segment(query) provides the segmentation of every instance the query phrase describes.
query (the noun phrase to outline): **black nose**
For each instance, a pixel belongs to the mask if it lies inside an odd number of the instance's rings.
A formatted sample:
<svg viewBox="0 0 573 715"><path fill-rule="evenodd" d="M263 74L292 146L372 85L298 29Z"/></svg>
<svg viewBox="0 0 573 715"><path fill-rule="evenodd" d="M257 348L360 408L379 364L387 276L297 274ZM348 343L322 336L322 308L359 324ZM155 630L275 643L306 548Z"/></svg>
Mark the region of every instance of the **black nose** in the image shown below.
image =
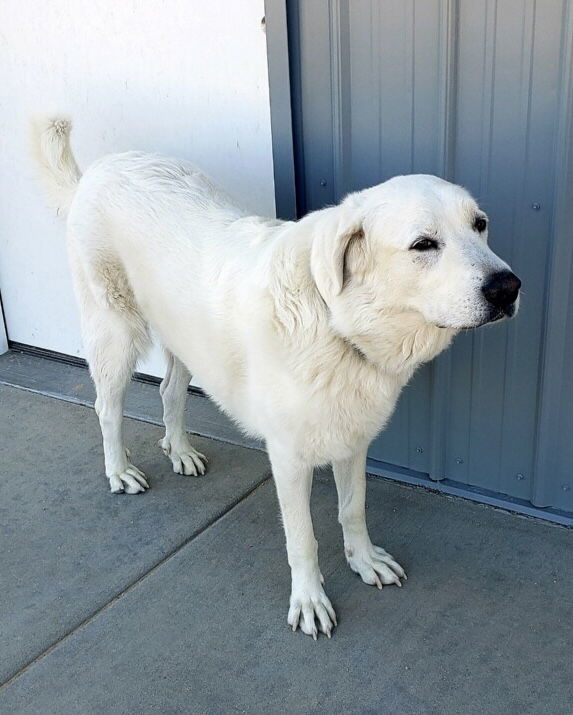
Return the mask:
<svg viewBox="0 0 573 715"><path fill-rule="evenodd" d="M492 274L486 281L481 289L484 296L489 303L498 308L505 308L516 302L521 284L520 279L510 271L506 270Z"/></svg>

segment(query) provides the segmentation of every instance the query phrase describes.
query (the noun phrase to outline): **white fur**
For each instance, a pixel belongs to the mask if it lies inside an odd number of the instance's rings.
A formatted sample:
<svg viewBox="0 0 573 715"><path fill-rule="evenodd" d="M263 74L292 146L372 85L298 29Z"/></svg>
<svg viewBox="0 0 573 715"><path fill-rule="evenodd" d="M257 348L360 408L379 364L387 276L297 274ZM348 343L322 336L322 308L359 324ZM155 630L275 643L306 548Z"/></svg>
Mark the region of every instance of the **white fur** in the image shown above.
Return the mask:
<svg viewBox="0 0 573 715"><path fill-rule="evenodd" d="M316 637L318 629L330 636L336 618L322 584L309 506L313 466L332 462L339 495L339 514L348 562L367 584L399 584L405 572L389 554L371 543L365 521L365 466L368 444L389 419L400 392L418 366L443 351L459 328L487 323L487 307L480 289L489 273L506 267L471 226L479 209L465 190L431 176L404 176L347 197L340 205L315 212L294 223L250 216L191 165L159 156L130 153L109 156L93 164L81 178L68 144L69 123L58 119L36 124L35 151L50 197L68 214L68 245L90 368L97 390L96 407L103 435L106 471L112 491L140 492L149 486L143 474L132 465L122 434L123 395L137 359L148 343L148 326L158 334L169 356L169 370L161 387L166 435L161 444L178 473L203 474L205 458L191 447L184 425L185 395L191 372L197 375L203 388L250 434L265 438L272 465L285 529L292 584L288 623ZM418 235L439 236L441 251L421 253L409 249Z"/></svg>

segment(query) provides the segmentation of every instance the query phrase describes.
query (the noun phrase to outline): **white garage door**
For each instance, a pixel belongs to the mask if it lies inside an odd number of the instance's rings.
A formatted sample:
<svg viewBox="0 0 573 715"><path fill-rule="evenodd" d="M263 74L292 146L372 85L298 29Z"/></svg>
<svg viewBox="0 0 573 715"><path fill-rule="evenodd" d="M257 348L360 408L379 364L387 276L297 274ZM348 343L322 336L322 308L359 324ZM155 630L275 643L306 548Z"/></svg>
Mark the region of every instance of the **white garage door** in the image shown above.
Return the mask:
<svg viewBox="0 0 573 715"><path fill-rule="evenodd" d="M101 0L53 0L47 4L32 0L4 0L0 5L0 201L0 286L8 335L12 341L83 357L78 317L67 264L63 222L47 208L35 181L33 166L27 150L27 124L31 116L56 110L68 113L74 120L73 146L82 168L105 153L134 149L165 152L192 160L253 211L274 216L274 191L265 33L260 25L264 12L264 0L244 0L240 3L215 0L205 3L171 0L152 2ZM162 370L162 358L157 350L137 369L157 376Z"/></svg>

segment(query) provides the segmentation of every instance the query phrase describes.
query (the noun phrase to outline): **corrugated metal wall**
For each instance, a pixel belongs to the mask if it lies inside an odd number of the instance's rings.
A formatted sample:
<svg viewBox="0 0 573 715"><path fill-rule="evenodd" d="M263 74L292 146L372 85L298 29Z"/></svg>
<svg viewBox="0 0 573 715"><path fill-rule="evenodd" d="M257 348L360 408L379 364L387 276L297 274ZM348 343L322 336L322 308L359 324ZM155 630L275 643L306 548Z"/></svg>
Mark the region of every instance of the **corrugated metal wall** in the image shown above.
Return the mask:
<svg viewBox="0 0 573 715"><path fill-rule="evenodd" d="M567 180L563 154L570 124L572 7L568 0L319 0L289 3L299 209L302 213L337 201L348 191L369 186L401 173L435 173L468 187L491 217L491 247L509 261L524 283L521 313L513 322L458 336L452 350L422 370L406 390L390 426L371 448L371 458L406 469L516 498L535 505L573 511L573 479L570 474L573 455L573 382L565 366L573 363L573 331L571 265L555 264L556 256L567 256L568 237L557 229L558 197L571 188L558 185ZM558 404L544 400L542 386L555 389L555 375L546 373L558 350L562 373ZM564 340L548 343L545 334L565 329ZM559 297L552 297L551 287L555 271L559 270ZM548 313L548 300L563 319Z"/></svg>

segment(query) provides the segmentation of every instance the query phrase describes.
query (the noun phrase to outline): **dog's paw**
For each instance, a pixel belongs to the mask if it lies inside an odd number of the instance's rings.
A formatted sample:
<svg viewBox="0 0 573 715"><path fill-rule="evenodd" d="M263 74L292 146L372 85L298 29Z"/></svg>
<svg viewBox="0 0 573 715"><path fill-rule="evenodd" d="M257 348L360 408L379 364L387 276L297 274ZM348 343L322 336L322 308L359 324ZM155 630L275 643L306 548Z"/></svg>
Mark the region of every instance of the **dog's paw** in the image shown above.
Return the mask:
<svg viewBox="0 0 573 715"><path fill-rule="evenodd" d="M330 638L333 629L337 624L336 615L331 603L321 586L314 589L303 589L291 594L289 610L287 620L293 631L299 627L306 634L311 636L316 640L318 635L317 624L319 630Z"/></svg>
<svg viewBox="0 0 573 715"><path fill-rule="evenodd" d="M374 585L381 589L385 585L394 584L401 587L401 578L408 579L403 568L383 548L370 544L360 549L350 546L345 547L346 559L352 570L358 574L366 584Z"/></svg>
<svg viewBox="0 0 573 715"><path fill-rule="evenodd" d="M186 437L176 443L165 437L158 442L165 455L170 458L173 466L173 472L188 476L196 476L205 475L207 459L204 455L193 448Z"/></svg>
<svg viewBox="0 0 573 715"><path fill-rule="evenodd" d="M110 489L112 493L117 493L136 494L145 491L149 486L144 474L132 464L128 464L127 468L121 472L109 475Z"/></svg>

